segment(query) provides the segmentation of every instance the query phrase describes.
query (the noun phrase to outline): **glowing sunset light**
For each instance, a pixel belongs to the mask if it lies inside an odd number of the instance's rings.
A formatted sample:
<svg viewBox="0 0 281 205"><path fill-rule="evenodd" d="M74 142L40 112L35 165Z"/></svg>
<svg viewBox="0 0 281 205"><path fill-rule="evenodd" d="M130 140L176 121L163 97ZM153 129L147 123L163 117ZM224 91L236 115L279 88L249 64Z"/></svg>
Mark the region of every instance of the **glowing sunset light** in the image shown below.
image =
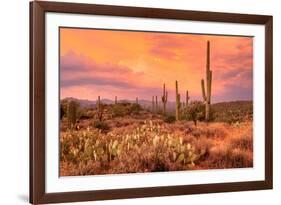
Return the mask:
<svg viewBox="0 0 281 205"><path fill-rule="evenodd" d="M70 97L81 99L96 100L97 96L101 96L101 98L114 100L115 95L120 99L134 100L137 96L140 99L151 100L151 96L155 95L162 96L162 87L165 82L170 97L169 101L174 101L175 81L179 81L179 90L182 96L189 90L190 100L202 100L200 80L205 77L206 61L206 49L207 41L210 41L211 54L210 52L211 69L213 73L212 96L212 102L217 102L241 100L252 100L253 94L253 41L252 37L209 35L142 32L84 29L60 28L60 81L61 85L60 90L61 98Z"/></svg>

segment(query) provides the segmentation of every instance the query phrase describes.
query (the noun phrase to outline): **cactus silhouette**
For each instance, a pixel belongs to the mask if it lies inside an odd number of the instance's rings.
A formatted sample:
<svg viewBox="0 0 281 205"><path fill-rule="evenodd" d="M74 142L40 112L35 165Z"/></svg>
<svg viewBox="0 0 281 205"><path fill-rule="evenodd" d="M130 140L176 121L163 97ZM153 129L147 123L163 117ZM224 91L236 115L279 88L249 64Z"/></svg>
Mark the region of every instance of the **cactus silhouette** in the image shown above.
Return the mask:
<svg viewBox="0 0 281 205"><path fill-rule="evenodd" d="M136 97L136 104L138 104L138 97Z"/></svg>
<svg viewBox="0 0 281 205"><path fill-rule="evenodd" d="M205 88L205 84L204 79L201 80L202 94L203 100L205 104L205 120L208 121L209 121L210 113L211 95L212 77L212 72L210 69L210 43L208 40L207 45L207 54L206 71L206 91Z"/></svg>
<svg viewBox="0 0 281 205"><path fill-rule="evenodd" d="M117 96L115 96L115 104L117 104L118 103L117 98Z"/></svg>
<svg viewBox="0 0 281 205"><path fill-rule="evenodd" d="M178 81L175 82L176 90L176 120L178 121L180 118L180 110L181 106L180 99L180 94L178 92Z"/></svg>
<svg viewBox="0 0 281 205"><path fill-rule="evenodd" d="M189 95L189 91L187 89L186 94L186 100L185 105L186 109L188 106L188 102L190 98Z"/></svg>
<svg viewBox="0 0 281 205"><path fill-rule="evenodd" d="M162 98L163 108L163 113L165 116L166 112L166 106L168 98L168 92L167 92L165 87L165 83L164 82L163 89L163 94Z"/></svg>
<svg viewBox="0 0 281 205"><path fill-rule="evenodd" d="M97 114L99 121L102 121L103 117L104 106L102 104L100 98L100 96L98 96L97 105Z"/></svg>
<svg viewBox="0 0 281 205"><path fill-rule="evenodd" d="M74 101L70 101L67 106L67 117L70 128L72 129L74 126L78 117L78 103Z"/></svg>
<svg viewBox="0 0 281 205"><path fill-rule="evenodd" d="M158 112L158 99L156 95L155 98L155 112Z"/></svg>
<svg viewBox="0 0 281 205"><path fill-rule="evenodd" d="M152 96L152 110L150 111L154 112L155 108L154 96Z"/></svg>

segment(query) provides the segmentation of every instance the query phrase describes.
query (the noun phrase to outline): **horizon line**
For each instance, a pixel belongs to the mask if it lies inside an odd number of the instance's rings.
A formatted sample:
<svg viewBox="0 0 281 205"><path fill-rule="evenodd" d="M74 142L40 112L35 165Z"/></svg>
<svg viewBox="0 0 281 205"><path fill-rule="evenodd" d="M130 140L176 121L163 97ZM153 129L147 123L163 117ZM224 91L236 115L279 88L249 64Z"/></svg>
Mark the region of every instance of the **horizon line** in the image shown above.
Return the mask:
<svg viewBox="0 0 281 205"><path fill-rule="evenodd" d="M253 102L253 99L235 99L237 100L232 100L218 101L212 102L215 103L232 102L239 102L244 101L244 102L248 101L249 102ZM81 101L89 101L96 102L97 100L96 98L95 100L89 99L84 99L72 97L67 97L63 98L60 98L60 101L70 98L71 98ZM117 102L120 101L136 101L136 99L131 99L133 100L127 99L118 99ZM101 100L108 100L114 102L115 100L116 99L111 100L113 99L106 98L102 98L99 100L103 101ZM151 98L150 100L144 99L138 99L138 101L148 101L152 102ZM189 102L196 101L204 101L202 100L194 99L196 100L189 100ZM167 102L173 103L177 102L175 101L169 101ZM158 102L161 103L161 99L160 97ZM182 101L182 102L186 102L184 101L186 100Z"/></svg>

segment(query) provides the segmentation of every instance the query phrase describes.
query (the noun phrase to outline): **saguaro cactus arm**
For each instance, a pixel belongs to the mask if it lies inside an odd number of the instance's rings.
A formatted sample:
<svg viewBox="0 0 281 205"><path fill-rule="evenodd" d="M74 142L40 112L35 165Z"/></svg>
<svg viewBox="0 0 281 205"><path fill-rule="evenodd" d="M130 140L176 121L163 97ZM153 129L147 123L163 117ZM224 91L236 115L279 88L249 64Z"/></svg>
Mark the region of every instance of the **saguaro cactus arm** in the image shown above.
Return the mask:
<svg viewBox="0 0 281 205"><path fill-rule="evenodd" d="M204 79L201 79L201 84L202 92L202 96L204 101L207 101L205 90Z"/></svg>

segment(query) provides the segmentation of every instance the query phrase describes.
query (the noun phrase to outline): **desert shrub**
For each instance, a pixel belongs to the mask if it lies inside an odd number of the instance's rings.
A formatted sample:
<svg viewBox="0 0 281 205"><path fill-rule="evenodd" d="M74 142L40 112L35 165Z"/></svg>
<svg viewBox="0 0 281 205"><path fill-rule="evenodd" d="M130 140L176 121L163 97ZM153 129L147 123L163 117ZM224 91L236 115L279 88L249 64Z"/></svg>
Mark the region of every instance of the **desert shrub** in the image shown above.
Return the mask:
<svg viewBox="0 0 281 205"><path fill-rule="evenodd" d="M252 167L253 165L253 156L251 151L238 149L239 148L233 149L232 149L230 144L224 144L224 145L213 147L210 151L209 155L205 162L206 163L208 163L209 168L235 168Z"/></svg>
<svg viewBox="0 0 281 205"><path fill-rule="evenodd" d="M103 131L100 129L86 129L77 131L67 130L60 133L60 172L61 176L79 175L89 175L127 173L146 172L173 171L195 169L219 169L228 168L253 167L252 127L252 123L240 123L239 126L235 125L229 125L225 123L198 123L196 128L192 122L181 121L174 124L169 124L165 123L161 120L146 121L132 123L135 119L128 119L127 123L117 128L110 123L110 128L115 127L114 129ZM124 123L125 118L121 120L117 119L118 123ZM97 122L97 128L101 128L100 122Z"/></svg>
<svg viewBox="0 0 281 205"><path fill-rule="evenodd" d="M203 102L199 101L193 101L189 103L187 107L183 110L182 119L187 120L191 120L194 122L195 126L197 125L197 121L204 121L205 119L205 105ZM213 121L215 116L215 112L211 105L210 110L209 121Z"/></svg>
<svg viewBox="0 0 281 205"><path fill-rule="evenodd" d="M253 140L251 136L245 136L247 135L243 136L242 136L234 138L231 139L231 142L230 142L233 148L237 148L247 150L253 150Z"/></svg>
<svg viewBox="0 0 281 205"><path fill-rule="evenodd" d="M89 108L89 110L88 108L85 114L88 118L94 118L95 117L95 113L94 109Z"/></svg>
<svg viewBox="0 0 281 205"><path fill-rule="evenodd" d="M131 104L129 109L129 113L135 114L139 114L139 113L141 110L141 106L139 104L135 103L134 103L132 104Z"/></svg>
<svg viewBox="0 0 281 205"><path fill-rule="evenodd" d="M108 124L106 122L102 121L94 121L93 126L95 128L99 129L104 132L107 132L110 128Z"/></svg>
<svg viewBox="0 0 281 205"><path fill-rule="evenodd" d="M175 116L171 115L166 115L164 118L164 122L169 123L174 123L176 120Z"/></svg>
<svg viewBox="0 0 281 205"><path fill-rule="evenodd" d="M62 120L63 117L66 117L67 113L68 102L69 104L68 100L64 99L60 101L60 119Z"/></svg>
<svg viewBox="0 0 281 205"><path fill-rule="evenodd" d="M179 136L167 133L162 125L147 121L145 123L133 129L127 134L120 135L110 132L105 134L96 130L88 131L82 131L66 132L60 136L60 168L60 173L65 176L74 175L105 174L116 173L154 172L163 171L182 170L193 169L193 168L202 154L196 152L192 144L184 142L183 138Z"/></svg>
<svg viewBox="0 0 281 205"><path fill-rule="evenodd" d="M233 149L238 148L244 150L248 150L253 151L253 139L252 130L253 132L252 124L250 123L240 123L239 126L235 125L233 125L231 126L235 129L239 128L239 132L232 132L234 133L229 139L228 138L229 142L233 148Z"/></svg>
<svg viewBox="0 0 281 205"><path fill-rule="evenodd" d="M247 121L245 120L248 118L250 119L247 114L240 112L242 111L236 110L228 110L223 113L217 114L215 118L216 118L217 121L220 121L225 122L231 124ZM250 117L250 113L249 115Z"/></svg>
<svg viewBox="0 0 281 205"><path fill-rule="evenodd" d="M77 119L80 119L83 118L81 119L85 118L83 119L87 118L86 115L87 109L85 108L83 108L79 106L77 110Z"/></svg>
<svg viewBox="0 0 281 205"><path fill-rule="evenodd" d="M77 119L78 119L79 115L79 103L75 101L70 101L67 106L67 117L70 128L71 127L72 129L75 124Z"/></svg>
<svg viewBox="0 0 281 205"><path fill-rule="evenodd" d="M252 136L253 132L252 127L252 123L242 123L238 126L234 125L228 125L225 123L213 123L212 125L208 125L209 131L206 129L202 130L200 126L201 131L199 132L203 134L203 130L207 131L197 139L197 141L205 138L208 140L212 140L211 143L207 150L208 151L208 155L205 160L201 162L200 166L208 168L232 168L253 167L253 140ZM213 137L209 137L206 135L208 132L212 133ZM193 144L198 147L196 143ZM217 140L213 140L214 138Z"/></svg>
<svg viewBox="0 0 281 205"><path fill-rule="evenodd" d="M194 122L195 126L197 125L197 121L199 120L203 120L204 118L205 108L204 104L200 101L192 101L184 110L183 115L183 119L190 120L192 120Z"/></svg>
<svg viewBox="0 0 281 205"><path fill-rule="evenodd" d="M235 102L223 103L219 103L212 105L212 107L215 111L215 121L221 122L225 122L231 124L233 124L247 121L251 121L253 118L253 107L252 102L244 101L239 101Z"/></svg>
<svg viewBox="0 0 281 205"><path fill-rule="evenodd" d="M128 114L129 113L127 107L125 105L121 104L118 103L118 104L113 105L111 109L113 116L114 117L122 117Z"/></svg>
<svg viewBox="0 0 281 205"><path fill-rule="evenodd" d="M215 138L224 139L227 135L227 126L224 124L216 123L212 123L214 124L209 124L207 125L205 124L201 126L196 127L196 129L193 129L191 133L194 137L201 138L199 137Z"/></svg>

